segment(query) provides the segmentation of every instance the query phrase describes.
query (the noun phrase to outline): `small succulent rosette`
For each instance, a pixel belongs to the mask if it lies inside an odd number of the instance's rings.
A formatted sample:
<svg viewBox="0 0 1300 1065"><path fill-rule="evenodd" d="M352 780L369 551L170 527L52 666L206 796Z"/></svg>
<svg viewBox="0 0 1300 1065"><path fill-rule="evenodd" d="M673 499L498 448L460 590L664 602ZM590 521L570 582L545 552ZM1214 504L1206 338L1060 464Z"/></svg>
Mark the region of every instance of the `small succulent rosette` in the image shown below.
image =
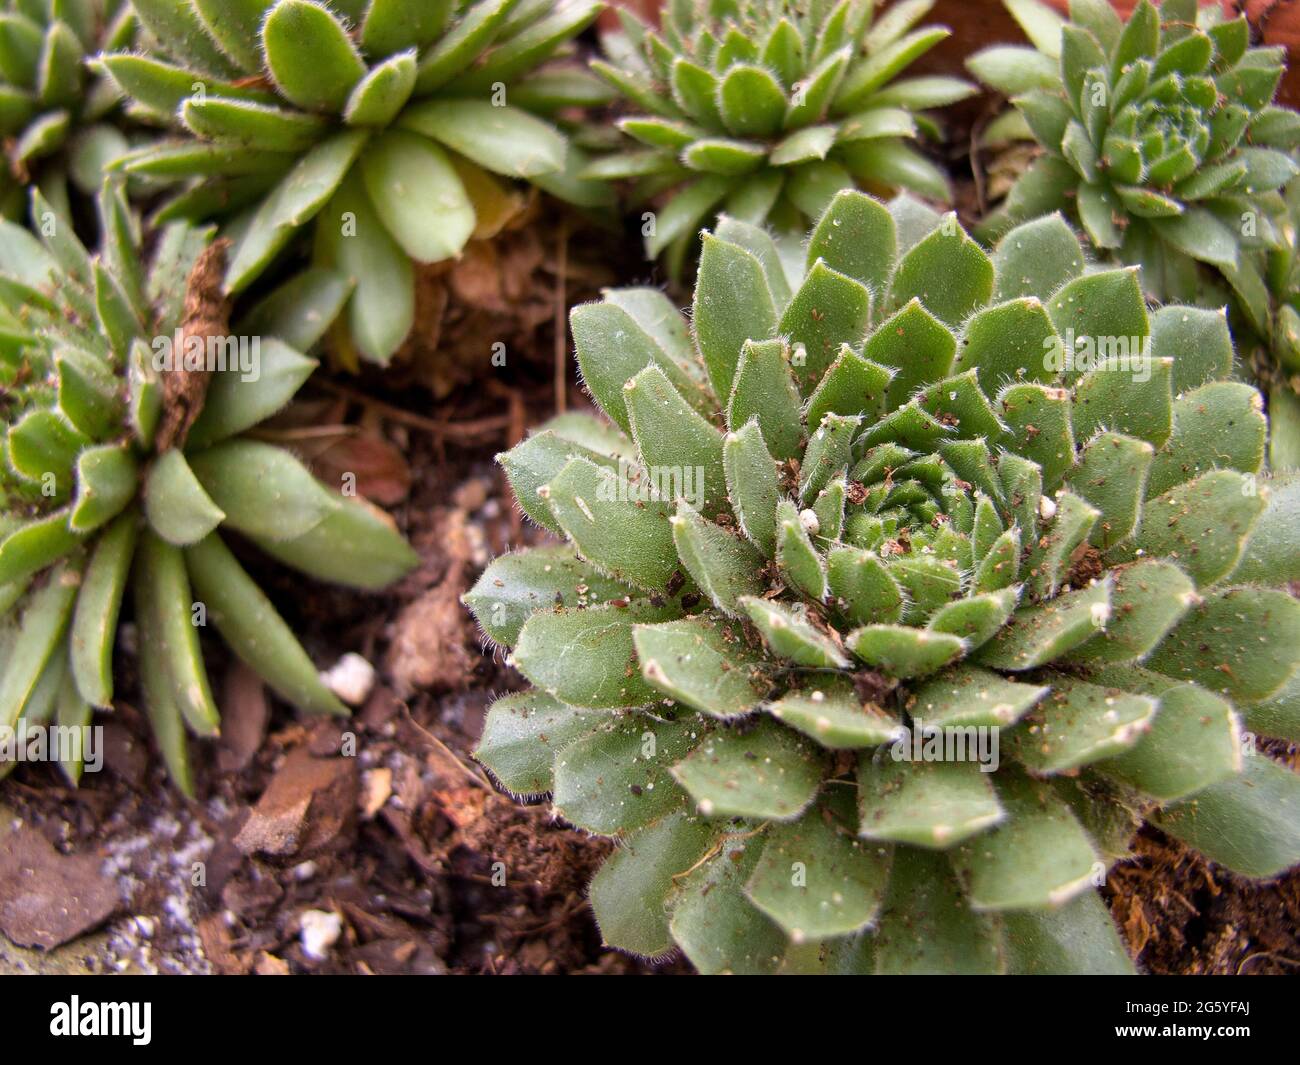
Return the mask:
<svg viewBox="0 0 1300 1065"><path fill-rule="evenodd" d="M858 186L874 189L904 188L941 201L951 198L947 175L914 145L923 136L940 139L940 129L929 111L967 98L975 89L962 79L940 76L899 77L911 64L950 35L947 27L919 26L934 0L909 0L891 5L876 19L870 0L807 5L783 0L717 3L706 0L680 0L665 5L662 26L654 30L622 10L622 31L605 37L606 58L591 66L625 97L627 113L619 123L629 147L593 161L583 173L589 177L634 181L638 199L662 203L644 240L648 256L664 254L675 271L695 245L698 226L720 213L800 238L838 190Z"/></svg>
<svg viewBox="0 0 1300 1065"><path fill-rule="evenodd" d="M1300 141L1300 114L1272 103L1285 65L1282 47L1252 47L1246 17L1225 18L1217 5L1198 7L1195 0L1139 0L1126 22L1103 0L1072 0L1068 20L1035 0L1004 0L1033 45L989 47L968 60L969 68L983 83L1011 97L1016 112L999 122L1001 134L1035 140L1043 152L1018 180L984 233L997 234L1013 223L1061 209L1077 221L1101 256L1142 267L1142 283L1151 297L1217 307L1232 297L1252 321L1267 317L1267 285L1259 254L1284 243L1281 187L1300 172L1290 154Z"/></svg>
<svg viewBox="0 0 1300 1065"><path fill-rule="evenodd" d="M73 217L72 196L80 195L88 201L98 192L105 167L130 146L120 112L120 94L114 85L86 68L85 59L103 49L131 48L136 38L137 20L128 0L5 0L0 5L0 138L5 144L0 175L0 216L19 221L27 216L28 188L39 186L47 202L69 219Z"/></svg>
<svg viewBox="0 0 1300 1065"><path fill-rule="evenodd" d="M244 292L304 230L311 232L315 265L339 270L355 284L337 342L350 359L387 363L410 331L416 314L416 267L456 257L471 238L491 236L520 210L516 182L524 181L585 207L611 204L609 189L573 176L586 159L558 124L567 114L608 96L593 76L569 64L553 62L600 11L598 0L468 0L380 0L331 5L313 0L140 0L135 5L141 23L158 40L156 51L105 53L98 63L134 102L136 114L172 129L176 136L131 154L118 165L134 178L178 189L154 216L156 220L228 218L227 231L235 241L225 281L229 292Z"/></svg>

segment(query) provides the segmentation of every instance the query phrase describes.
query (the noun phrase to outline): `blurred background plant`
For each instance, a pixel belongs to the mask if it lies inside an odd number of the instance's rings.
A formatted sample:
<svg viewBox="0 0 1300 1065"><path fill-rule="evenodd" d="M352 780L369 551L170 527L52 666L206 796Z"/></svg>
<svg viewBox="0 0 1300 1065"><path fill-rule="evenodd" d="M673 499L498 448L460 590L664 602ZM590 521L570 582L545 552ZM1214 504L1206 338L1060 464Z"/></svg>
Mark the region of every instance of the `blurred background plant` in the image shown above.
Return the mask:
<svg viewBox="0 0 1300 1065"><path fill-rule="evenodd" d="M868 0L808 5L780 0L677 0L662 7L662 22L644 21L628 10L619 9L620 28L603 36L604 57L591 65L625 99L619 122L626 148L595 160L581 173L588 177L631 182L633 204L647 209L643 231L647 256L665 255L670 275L678 275L699 227L722 211L752 224L771 226L786 244L796 241L839 189L858 186L877 191L905 188L937 200L950 200L951 190L945 171L914 145L922 139L942 140L942 128L932 111L967 98L976 90L964 80L947 76L899 77L917 60L950 35L947 27L919 25L933 6L933 0L905 0L879 10Z"/></svg>
<svg viewBox="0 0 1300 1065"><path fill-rule="evenodd" d="M1142 266L1143 287L1154 300L1183 300L1203 306L1231 306L1240 355L1269 396L1275 419L1271 455L1274 466L1296 466L1299 431L1293 382L1297 369L1294 180L1300 170L1293 157L1300 140L1300 114L1273 102L1287 65L1283 46L1252 47L1252 28L1244 14L1229 18L1219 6L1198 6L1194 0L1138 0L1124 21L1105 0L1071 0L1066 18L1038 0L1005 0L1032 46L992 46L971 57L968 65L981 81L1011 98L1016 108L995 118L983 131L983 144L996 152L990 171L1019 173L979 232L990 240L1016 220L1062 209L1078 221L1102 256Z"/></svg>
<svg viewBox="0 0 1300 1065"><path fill-rule="evenodd" d="M199 635L210 621L230 647L287 703L310 712L346 714L349 709L323 684L309 655L229 547L223 534L236 533L285 564L317 579L361 589L381 589L414 566L418 559L384 512L321 484L288 450L256 439L256 427L290 401L317 364L308 351L331 316L290 288L273 294L249 321L231 326L221 283L228 241L212 241L212 229L174 222L153 235L151 255L119 184L108 184L98 198L103 247L93 256L36 190L31 207L41 239L13 222L0 219L0 376L6 431L0 526L0 725L87 725L95 709L112 708L120 613L130 584L138 667L145 708L170 775L185 795L194 794L185 733L208 739L219 733L220 717L208 682ZM63 771L74 784L82 766L65 763Z"/></svg>
<svg viewBox="0 0 1300 1065"><path fill-rule="evenodd" d="M28 188L38 186L47 204L67 218L82 222L93 215L93 197L99 190L105 165L128 148L133 126L124 113L117 87L88 67L85 60L101 51L132 48L138 41L136 13L128 0L6 0L0 10L0 131L6 166L0 174L0 216L21 222L27 218Z"/></svg>
<svg viewBox="0 0 1300 1065"><path fill-rule="evenodd" d="M595 19L601 7L595 0L439 0L381 0L332 6L307 0L230 4L213 0L137 0L136 11L158 46L146 54L118 51L100 56L99 65L169 138L119 159L118 169L159 189L176 188L152 215L154 221L219 219L234 243L224 284L228 293L241 293L286 256L309 255L314 266L338 271L353 285L343 323L330 334L330 351L343 366L389 362L416 322L418 281L422 267L456 258L472 238L491 238L519 216L528 202L521 190L529 184L585 208L600 209L613 203L608 189L574 177L586 158L565 133L573 115L609 96L597 80L578 65L565 62L570 41Z"/></svg>

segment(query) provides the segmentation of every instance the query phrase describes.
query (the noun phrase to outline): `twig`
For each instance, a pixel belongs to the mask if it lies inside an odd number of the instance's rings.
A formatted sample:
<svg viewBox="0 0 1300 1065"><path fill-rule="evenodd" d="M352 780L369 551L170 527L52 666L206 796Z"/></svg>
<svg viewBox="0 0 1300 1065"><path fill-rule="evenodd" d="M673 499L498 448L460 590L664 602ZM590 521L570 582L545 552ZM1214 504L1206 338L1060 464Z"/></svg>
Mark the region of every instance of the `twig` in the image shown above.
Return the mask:
<svg viewBox="0 0 1300 1065"><path fill-rule="evenodd" d="M748 832L740 833L723 833L702 857L686 870L671 876L672 882L686 877L721 852L727 841L748 839L760 833L766 829L769 823L765 821L756 828Z"/></svg>
<svg viewBox="0 0 1300 1065"><path fill-rule="evenodd" d="M401 702L402 710L408 721L433 745L442 753L446 755L473 783L491 793L495 793L495 788L477 772L461 760L444 742L414 719L407 704Z"/></svg>
<svg viewBox="0 0 1300 1065"><path fill-rule="evenodd" d="M253 429L248 435L270 442L290 443L303 440L327 438L334 436L353 436L361 431L360 426L344 424L334 424L330 425L307 426L285 429Z"/></svg>
<svg viewBox="0 0 1300 1065"><path fill-rule="evenodd" d="M407 426L427 432L436 437L467 440L498 433L509 426L510 415L495 415L459 422L440 421L422 416L364 394L347 386L325 379L313 383L330 392L373 409L391 420Z"/></svg>
<svg viewBox="0 0 1300 1065"><path fill-rule="evenodd" d="M1266 951L1261 951L1250 955L1241 961L1237 969L1236 975L1242 975L1246 965L1255 959L1262 957L1269 958L1288 965L1300 966L1300 961L1286 957L1277 953Z"/></svg>

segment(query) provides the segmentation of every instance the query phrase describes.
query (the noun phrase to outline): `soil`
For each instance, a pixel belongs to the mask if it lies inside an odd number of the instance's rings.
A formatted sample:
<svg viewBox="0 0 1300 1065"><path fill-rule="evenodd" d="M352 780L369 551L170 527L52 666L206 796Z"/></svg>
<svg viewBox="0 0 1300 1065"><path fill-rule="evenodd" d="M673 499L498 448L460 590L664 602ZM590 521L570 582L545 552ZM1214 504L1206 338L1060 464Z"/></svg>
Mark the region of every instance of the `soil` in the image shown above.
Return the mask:
<svg viewBox="0 0 1300 1065"><path fill-rule="evenodd" d="M488 704L521 680L482 648L458 599L492 556L523 539L523 529L490 458L519 434L506 426L462 446L450 438L385 422L371 430L406 455L412 489L395 514L426 562L391 594L361 597L304 581L241 551L318 662L327 666L349 651L378 665L380 680L351 720L296 719L214 640L206 647L226 726L220 744L193 746L201 802L188 803L168 784L151 748L147 722L129 700L107 717L106 769L73 791L45 766L22 766L5 785L0 845L0 929L21 946L49 948L109 922L89 965L103 971L260 972L637 972L638 963L602 949L586 910L585 885L609 847L556 823L544 806L522 806L496 791L470 756ZM542 419L555 407L546 381L526 392L520 425ZM501 401L462 396L455 425L473 426ZM17 891L19 872L36 867L28 892ZM119 690L132 693L135 681L124 669ZM84 906L64 904L94 890Z"/></svg>

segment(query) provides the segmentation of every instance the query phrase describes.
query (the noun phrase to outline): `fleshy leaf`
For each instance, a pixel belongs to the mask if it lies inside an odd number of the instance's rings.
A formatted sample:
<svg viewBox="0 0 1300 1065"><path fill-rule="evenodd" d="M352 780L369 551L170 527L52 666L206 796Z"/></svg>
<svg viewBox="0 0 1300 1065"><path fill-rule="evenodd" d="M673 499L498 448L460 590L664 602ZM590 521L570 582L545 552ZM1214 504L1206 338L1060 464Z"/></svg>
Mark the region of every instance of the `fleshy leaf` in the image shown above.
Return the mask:
<svg viewBox="0 0 1300 1065"><path fill-rule="evenodd" d="M773 921L753 905L743 892L762 850L761 840L725 836L719 852L682 879L672 903L671 935L700 974L710 975L725 972L741 975L769 974L776 970L787 947L787 937Z"/></svg>
<svg viewBox="0 0 1300 1065"><path fill-rule="evenodd" d="M341 111L353 86L365 74L365 65L345 28L327 7L304 0L279 0L268 13L261 30L263 51L268 70L284 96L303 109L336 112Z"/></svg>
<svg viewBox="0 0 1300 1065"><path fill-rule="evenodd" d="M879 912L889 879L890 851L855 838L852 802L842 793L819 803L796 822L771 826L763 850L745 889L751 901L785 930L796 943L808 938L849 934L871 923Z"/></svg>
<svg viewBox="0 0 1300 1065"><path fill-rule="evenodd" d="M1052 690L1019 725L1008 739L1009 749L1031 772L1043 776L1065 773L1131 749L1150 728L1158 705L1152 698L1053 674L1046 677Z"/></svg>
<svg viewBox="0 0 1300 1065"><path fill-rule="evenodd" d="M1034 220L1016 228L1014 235L999 242L992 258L997 280L993 296L995 302L1030 297L1045 301L1064 284L1081 276L1084 264L1084 256L1078 238L1060 214L1056 213Z"/></svg>
<svg viewBox="0 0 1300 1065"><path fill-rule="evenodd" d="M490 770L497 781L515 795L527 796L549 792L553 786L552 767L555 759L564 747L590 733L604 721L605 715L598 711L586 711L567 706L538 691L534 690L505 696L495 701L488 711L475 757Z"/></svg>
<svg viewBox="0 0 1300 1065"><path fill-rule="evenodd" d="M131 510L117 518L99 538L84 575L73 618L69 641L69 663L80 695L94 707L111 706L113 691L112 654L117 631L117 622L130 569L138 533L138 515Z"/></svg>
<svg viewBox="0 0 1300 1065"><path fill-rule="evenodd" d="M742 349L726 411L728 425L734 430L756 419L769 452L777 459L786 460L797 456L805 434L800 413L801 402L790 360L790 349L782 339L757 342L747 341Z"/></svg>
<svg viewBox="0 0 1300 1065"><path fill-rule="evenodd" d="M1118 780L1161 802L1171 802L1223 781L1240 771L1242 743L1239 723L1229 702L1193 684L1175 684L1158 692L1159 708L1149 731L1129 750L1100 764L1097 768L1103 774Z"/></svg>
<svg viewBox="0 0 1300 1065"><path fill-rule="evenodd" d="M741 429L729 433L724 440L723 457L729 499L741 530L756 547L769 557L774 553L776 538L775 514L779 495L779 483L776 464L765 445L757 418L748 421Z"/></svg>
<svg viewBox="0 0 1300 1065"><path fill-rule="evenodd" d="M153 531L173 546L186 546L198 542L221 523L225 516L203 489L180 451L172 448L157 459L149 473L145 486L144 503L145 514Z"/></svg>
<svg viewBox="0 0 1300 1065"><path fill-rule="evenodd" d="M792 607L770 600L746 597L739 602L772 651L779 656L791 659L801 665L817 668L846 668L850 661L838 644L809 621L806 611L799 605Z"/></svg>
<svg viewBox="0 0 1300 1065"><path fill-rule="evenodd" d="M558 607L576 608L625 598L634 593L628 586L610 579L579 560L570 546L546 545L500 556L490 564L463 599L488 637L507 648L513 646L524 623L533 613Z"/></svg>
<svg viewBox="0 0 1300 1065"><path fill-rule="evenodd" d="M821 781L823 758L814 744L792 731L765 720L749 731L723 730L710 733L688 757L673 767L673 776L694 799L701 814L708 816L731 816L788 821L798 817L815 796Z"/></svg>
<svg viewBox="0 0 1300 1065"><path fill-rule="evenodd" d="M742 716L756 707L770 687L762 656L747 646L741 628L712 617L696 617L651 625L637 625L633 631L633 640L643 677L666 695L698 710L723 719Z"/></svg>
<svg viewBox="0 0 1300 1065"><path fill-rule="evenodd" d="M1258 473L1263 464L1267 425L1261 396L1254 388L1238 382L1216 381L1192 390L1178 397L1174 402L1172 431L1167 443L1156 455L1147 486L1148 495L1158 495L1177 485L1209 472L1210 468L1233 469L1249 474Z"/></svg>
<svg viewBox="0 0 1300 1065"><path fill-rule="evenodd" d="M950 223L946 222L906 253L900 262L892 282L891 299L897 307L916 297L934 315L950 326L956 326L991 298L994 284L994 268L986 254L955 222L955 217L948 215Z"/></svg>
<svg viewBox="0 0 1300 1065"><path fill-rule="evenodd" d="M614 720L561 749L554 765L554 801L556 809L573 825L597 834L612 835L645 826L680 808L686 798L669 773L670 764L682 756L694 743L698 727L689 722L660 722L636 714Z"/></svg>
<svg viewBox="0 0 1300 1065"><path fill-rule="evenodd" d="M1088 891L1060 907L1006 913L1003 917L1010 971L1028 975L1133 975L1134 969L1108 910L1096 892Z"/></svg>
<svg viewBox="0 0 1300 1065"><path fill-rule="evenodd" d="M1021 609L1014 617L1014 624L1005 628L975 655L980 662L991 667L1015 671L1029 670L1051 662L1093 637L1105 626L1111 616L1111 579L1107 578L1085 588L1063 594L1046 603Z"/></svg>
<svg viewBox="0 0 1300 1065"><path fill-rule="evenodd" d="M1184 572L1171 563L1154 558L1112 570L1111 616L1103 632L1071 652L1068 657L1070 662L1093 664L1131 661L1145 657L1157 646L1197 600L1194 585Z"/></svg>
<svg viewBox="0 0 1300 1065"><path fill-rule="evenodd" d="M907 847L895 849L890 885L878 932L874 938L874 971L879 974L994 974L1003 970L1001 934L993 917L973 911L945 855ZM864 937L864 945L873 941Z"/></svg>
<svg viewBox="0 0 1300 1065"><path fill-rule="evenodd" d="M829 590L848 619L860 625L897 622L903 613L904 599L898 584L878 556L871 552L845 546L833 549L827 556L827 577Z"/></svg>
<svg viewBox="0 0 1300 1065"><path fill-rule="evenodd" d="M633 626L672 619L677 610L638 601L626 607L609 605L559 612L535 612L522 626L512 657L515 667L538 687L560 701L579 707L602 708L634 707L647 704L656 700L657 692L644 681L636 667Z"/></svg>
<svg viewBox="0 0 1300 1065"><path fill-rule="evenodd" d="M342 505L341 500L323 487L296 458L284 449L257 441L240 439L221 444L191 456L188 464L199 485L219 511L224 513L226 523L242 532L274 541L289 539L309 531Z"/></svg>
<svg viewBox="0 0 1300 1065"><path fill-rule="evenodd" d="M829 268L860 282L876 293L881 292L893 268L896 255L897 240L894 222L887 209L874 200L858 192L845 190L836 195L814 228L808 244L807 262L810 267L820 258Z"/></svg>
<svg viewBox="0 0 1300 1065"><path fill-rule="evenodd" d="M1077 464L1069 476L1070 489L1100 512L1089 538L1092 545L1104 551L1132 535L1136 528L1155 452L1148 442L1116 433L1102 432L1090 439L1080 451Z"/></svg>
<svg viewBox="0 0 1300 1065"><path fill-rule="evenodd" d="M864 661L894 676L908 678L927 675L948 665L964 654L967 646L966 641L958 636L943 632L897 625L876 624L862 627L849 634L846 642L855 655Z"/></svg>
<svg viewBox="0 0 1300 1065"><path fill-rule="evenodd" d="M823 600L828 592L825 564L813 544L803 518L793 503L785 499L778 504L776 514L776 542L775 557L778 567L790 585L817 602ZM760 586L754 594L762 591Z"/></svg>
<svg viewBox="0 0 1300 1065"><path fill-rule="evenodd" d="M669 514L670 505L645 486L628 480L620 473L578 455L570 460L554 478L539 490L561 528L575 544L581 556L612 579L655 590L665 590L679 566Z"/></svg>
<svg viewBox="0 0 1300 1065"><path fill-rule="evenodd" d="M1006 819L976 841L962 844L953 863L967 886L971 907L980 910L1013 910L1061 905L1089 888L1097 858L1092 845L1068 806L1044 785L1022 778L1000 781L999 798L1006 811Z"/></svg>
<svg viewBox="0 0 1300 1065"><path fill-rule="evenodd" d="M864 704L847 681L837 677L809 678L801 689L789 691L765 708L778 720L814 739L824 747L832 749L852 749L876 746L896 740L901 734L901 727L897 721L872 703Z"/></svg>
<svg viewBox="0 0 1300 1065"><path fill-rule="evenodd" d="M571 459L580 458L609 469L615 475L616 460L544 427L508 451L498 455L497 460L505 471L520 507L527 516L552 532L561 533L562 529L542 492L552 479L559 475Z"/></svg>
<svg viewBox="0 0 1300 1065"><path fill-rule="evenodd" d="M858 768L859 834L870 839L902 843L925 848L946 849L997 824L1005 815L995 793L989 775L970 762L912 759L914 746L937 741L942 751L944 735L926 736L913 732L897 741L890 751L881 750L879 758L861 755Z"/></svg>
<svg viewBox="0 0 1300 1065"><path fill-rule="evenodd" d="M1048 687L1012 681L990 671L971 666L961 665L948 672L932 678L916 688L909 702L909 712L917 723L941 728L988 727L1003 727L1013 725L1048 693Z"/></svg>
<svg viewBox="0 0 1300 1065"><path fill-rule="evenodd" d="M623 386L633 438L645 467L656 484L670 483L671 491L660 493L670 498L686 498L708 517L729 513L722 457L723 435L688 404L659 367L650 365L641 371Z"/></svg>
<svg viewBox="0 0 1300 1065"><path fill-rule="evenodd" d="M1213 691L1220 692L1239 705L1265 700L1279 691L1296 669L1300 635L1300 603L1280 590L1242 587L1216 590L1194 606L1145 662L1146 667L1175 678L1194 681Z"/></svg>
<svg viewBox="0 0 1300 1065"><path fill-rule="evenodd" d="M1155 814L1154 819L1163 830L1217 862L1243 875L1259 878L1273 877L1300 861L1300 781L1295 773L1258 754L1245 760L1244 771Z"/></svg>
<svg viewBox="0 0 1300 1065"><path fill-rule="evenodd" d="M1139 530L1133 543L1150 556L1168 558L1178 563L1202 587L1212 584L1233 571L1254 525L1264 508L1264 500L1256 490L1254 480L1234 471L1218 470L1172 488L1144 504Z"/></svg>
<svg viewBox="0 0 1300 1065"><path fill-rule="evenodd" d="M716 396L730 396L737 363L744 343L769 339L776 333L778 317L761 263L754 255L737 245L705 235L699 264L692 318L696 340Z"/></svg>
<svg viewBox="0 0 1300 1065"><path fill-rule="evenodd" d="M715 831L705 820L682 813L673 813L627 838L609 857L591 882L589 896L603 942L610 946L651 958L667 954L675 946L669 928L666 900L676 890L677 878L696 867L714 839Z"/></svg>

